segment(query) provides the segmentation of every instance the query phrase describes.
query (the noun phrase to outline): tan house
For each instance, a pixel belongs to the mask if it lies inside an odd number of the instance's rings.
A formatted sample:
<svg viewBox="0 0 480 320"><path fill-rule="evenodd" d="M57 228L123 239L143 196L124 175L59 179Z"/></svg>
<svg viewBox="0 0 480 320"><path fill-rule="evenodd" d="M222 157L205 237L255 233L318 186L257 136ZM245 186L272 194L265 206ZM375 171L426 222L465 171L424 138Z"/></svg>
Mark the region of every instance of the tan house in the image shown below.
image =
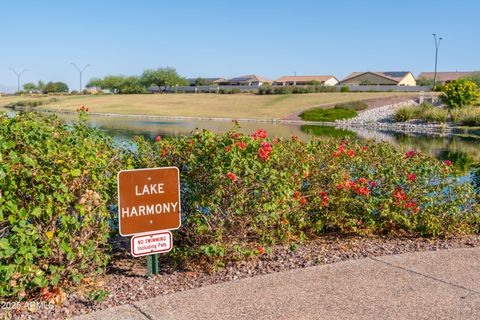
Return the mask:
<svg viewBox="0 0 480 320"><path fill-rule="evenodd" d="M274 81L274 85L283 86L296 86L307 85L313 81L317 82L321 85L328 86L333 86L338 84L338 80L334 76L330 75L323 75L321 76L285 76L278 79Z"/></svg>
<svg viewBox="0 0 480 320"><path fill-rule="evenodd" d="M437 83L442 84L448 83L465 77L477 75L480 75L480 74L479 70L475 72L437 72L436 77L436 79ZM418 75L417 79L420 80L433 80L434 78L434 72L423 72Z"/></svg>
<svg viewBox="0 0 480 320"><path fill-rule="evenodd" d="M362 85L381 85L404 86L416 86L416 82L415 78L411 72L404 71L394 72L354 72L338 83L341 85L355 86Z"/></svg>
<svg viewBox="0 0 480 320"><path fill-rule="evenodd" d="M218 83L219 85L242 86L260 86L263 84L272 84L273 80L260 76L256 75L244 75L238 77L232 78Z"/></svg>

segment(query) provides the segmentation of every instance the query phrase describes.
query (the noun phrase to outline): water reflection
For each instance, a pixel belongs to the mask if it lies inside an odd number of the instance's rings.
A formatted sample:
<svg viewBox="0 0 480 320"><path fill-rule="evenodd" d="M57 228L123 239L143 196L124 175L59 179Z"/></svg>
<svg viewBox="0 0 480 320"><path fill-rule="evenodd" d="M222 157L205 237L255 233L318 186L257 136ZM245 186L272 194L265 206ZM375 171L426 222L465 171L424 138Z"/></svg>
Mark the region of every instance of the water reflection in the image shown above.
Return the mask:
<svg viewBox="0 0 480 320"><path fill-rule="evenodd" d="M448 159L454 162L456 168L464 172L469 172L475 164L480 162L480 135L452 135L447 137L405 134L380 130L372 130L357 128L346 130L346 129L323 126L266 123L268 122L241 122L239 131L248 134L255 132L259 127L268 131L270 137L280 137L289 138L293 134L304 140L310 140L313 136L324 137L355 137L359 139L372 139L386 141L403 149L414 149L429 153L440 159ZM140 135L153 140L157 135L166 136L178 136L187 135L196 129L207 129L214 132L226 132L235 126L233 122L223 121L195 120L160 120L156 118L132 117L115 117L89 116L89 124L104 131L118 141L129 141L133 136ZM67 122L75 122L79 117L75 114L58 114L59 118ZM8 112L13 115L11 110L0 108L0 112Z"/></svg>

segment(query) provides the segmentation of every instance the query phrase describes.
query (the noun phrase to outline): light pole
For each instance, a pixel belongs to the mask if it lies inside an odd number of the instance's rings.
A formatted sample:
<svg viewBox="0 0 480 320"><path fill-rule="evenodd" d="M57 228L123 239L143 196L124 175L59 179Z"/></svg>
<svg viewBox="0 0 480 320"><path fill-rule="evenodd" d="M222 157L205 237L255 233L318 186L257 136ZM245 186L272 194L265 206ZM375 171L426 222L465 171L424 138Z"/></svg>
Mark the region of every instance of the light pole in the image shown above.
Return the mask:
<svg viewBox="0 0 480 320"><path fill-rule="evenodd" d="M436 86L437 65L438 55L438 51L440 44L440 43L443 38L441 37L440 36L437 42L437 37L435 33L433 33L433 35L435 43L435 66L434 77L433 86L433 90L435 90Z"/></svg>
<svg viewBox="0 0 480 320"><path fill-rule="evenodd" d="M10 68L10 70L16 74L17 78L17 92L20 92L20 78L23 73L29 70L25 69L19 73L14 70L16 69Z"/></svg>
<svg viewBox="0 0 480 320"><path fill-rule="evenodd" d="M79 85L79 94L82 90L82 74L84 70L90 66L89 64L85 65L81 70L75 63L72 62L71 64L76 68L79 73L79 80L80 78Z"/></svg>

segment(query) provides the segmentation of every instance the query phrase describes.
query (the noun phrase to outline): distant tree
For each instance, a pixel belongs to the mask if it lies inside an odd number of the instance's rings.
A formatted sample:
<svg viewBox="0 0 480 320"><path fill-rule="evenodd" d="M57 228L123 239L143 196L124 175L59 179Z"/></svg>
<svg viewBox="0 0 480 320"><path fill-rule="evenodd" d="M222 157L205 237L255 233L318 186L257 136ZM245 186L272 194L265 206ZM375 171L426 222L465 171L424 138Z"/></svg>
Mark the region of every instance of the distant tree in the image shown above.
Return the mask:
<svg viewBox="0 0 480 320"><path fill-rule="evenodd" d="M157 86L164 89L162 91L166 91L172 87L180 85L188 85L188 81L184 78L179 75L175 69L170 67L164 68L159 68L155 70L153 69L148 69L144 71L141 77L141 81L144 86L148 87L153 86Z"/></svg>
<svg viewBox="0 0 480 320"><path fill-rule="evenodd" d="M206 86L214 84L210 81L206 79L199 77L195 80L195 86Z"/></svg>
<svg viewBox="0 0 480 320"><path fill-rule="evenodd" d="M37 89L37 85L33 84L35 83L30 82L29 83L25 83L23 86L23 90L27 92L36 91Z"/></svg>
<svg viewBox="0 0 480 320"><path fill-rule="evenodd" d="M312 86L316 86L321 84L319 81L315 80L310 80L306 82L306 84Z"/></svg>
<svg viewBox="0 0 480 320"><path fill-rule="evenodd" d="M47 93L55 93L68 92L69 90L68 85L62 82L48 82L45 87L44 92Z"/></svg>
<svg viewBox="0 0 480 320"><path fill-rule="evenodd" d="M38 90L42 92L44 92L46 87L46 85L44 81L40 80L39 79L37 86L37 90Z"/></svg>
<svg viewBox="0 0 480 320"><path fill-rule="evenodd" d="M146 91L138 76L134 76L112 75L106 75L103 79L95 78L91 79L86 86L88 88L96 87L98 88L111 90L112 92L119 93L127 94L140 93L145 93Z"/></svg>
<svg viewBox="0 0 480 320"><path fill-rule="evenodd" d="M433 86L433 79L421 79L417 80L417 85L420 86Z"/></svg>

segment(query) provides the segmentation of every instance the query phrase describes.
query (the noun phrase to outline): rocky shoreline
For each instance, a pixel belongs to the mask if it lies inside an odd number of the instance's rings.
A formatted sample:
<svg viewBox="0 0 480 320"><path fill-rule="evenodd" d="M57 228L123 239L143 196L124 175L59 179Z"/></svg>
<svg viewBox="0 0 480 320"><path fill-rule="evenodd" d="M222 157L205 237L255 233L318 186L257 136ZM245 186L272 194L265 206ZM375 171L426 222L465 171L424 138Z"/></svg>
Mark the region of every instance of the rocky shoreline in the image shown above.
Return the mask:
<svg viewBox="0 0 480 320"><path fill-rule="evenodd" d="M335 120L335 127L339 129L345 129L353 131L357 131L359 129L365 129L404 133L417 133L441 136L446 136L452 133L453 126L445 124L431 124L424 121L415 120L404 122L395 122L394 119L395 112L402 107L414 105L419 105L418 100L410 100L381 107L370 109L360 113L357 117L344 120Z"/></svg>

